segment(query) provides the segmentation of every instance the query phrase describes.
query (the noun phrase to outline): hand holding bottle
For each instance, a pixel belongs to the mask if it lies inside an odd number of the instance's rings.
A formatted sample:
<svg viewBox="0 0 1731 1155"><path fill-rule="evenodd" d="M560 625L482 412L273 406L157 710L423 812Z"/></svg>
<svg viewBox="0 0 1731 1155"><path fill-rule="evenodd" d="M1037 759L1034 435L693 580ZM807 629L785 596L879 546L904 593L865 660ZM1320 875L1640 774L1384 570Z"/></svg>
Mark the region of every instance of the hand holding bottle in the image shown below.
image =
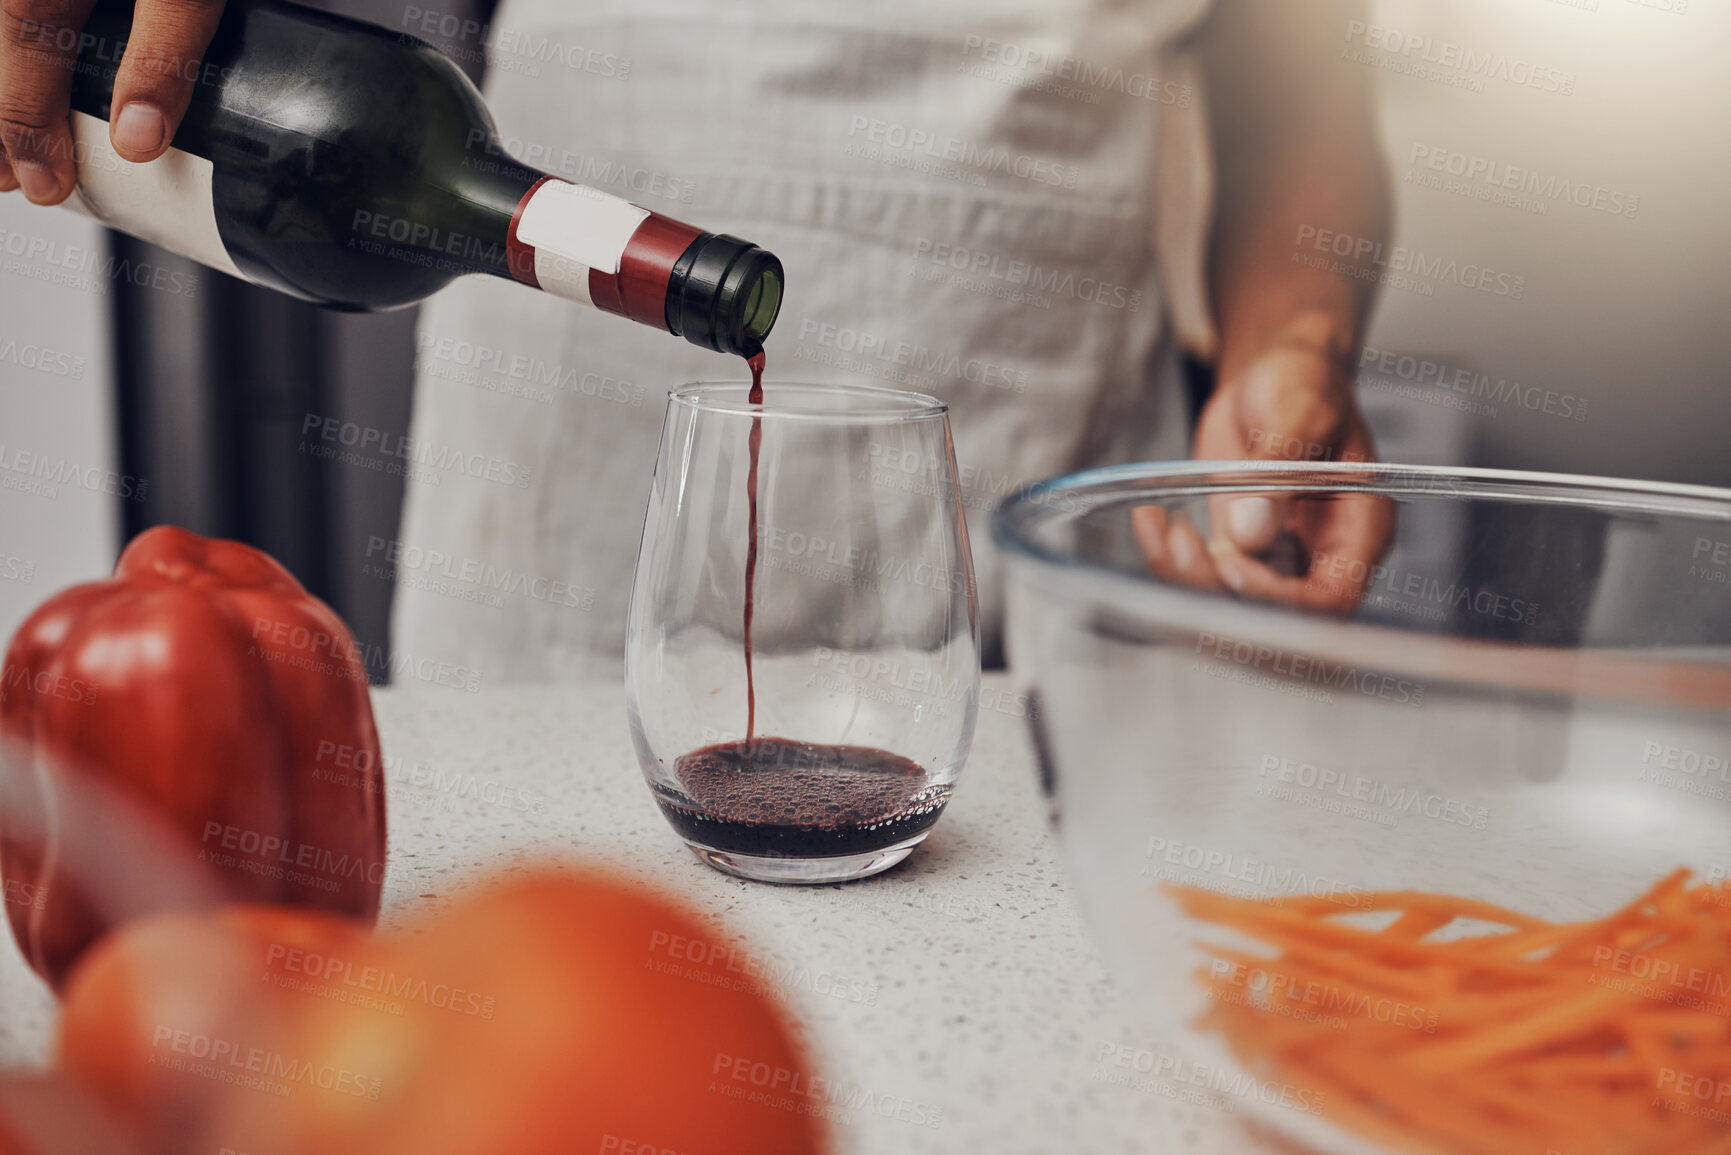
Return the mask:
<svg viewBox="0 0 1731 1155"><path fill-rule="evenodd" d="M32 202L48 205L61 203L74 189L74 146L68 123L71 90L79 55L93 47L84 42L84 27L95 0L13 0L0 7L0 192L20 188ZM120 67L114 83L114 115L110 136L115 151L128 162L154 161L167 150L201 75L200 62L221 17L225 0L138 0L130 38L122 45L100 46L109 56L120 55Z"/></svg>
<svg viewBox="0 0 1731 1155"><path fill-rule="evenodd" d="M744 356L759 353L782 301L782 268L774 256L750 242L674 221L609 193L519 164L502 147L480 92L450 60L414 37L298 5L258 0L224 10L219 0L0 0L0 9L39 14L0 16L0 125L10 162L1 189L23 183L32 201L67 204L117 229L220 271L333 308L362 311L401 307L424 299L460 275L486 274L536 288L679 335L704 348Z"/></svg>

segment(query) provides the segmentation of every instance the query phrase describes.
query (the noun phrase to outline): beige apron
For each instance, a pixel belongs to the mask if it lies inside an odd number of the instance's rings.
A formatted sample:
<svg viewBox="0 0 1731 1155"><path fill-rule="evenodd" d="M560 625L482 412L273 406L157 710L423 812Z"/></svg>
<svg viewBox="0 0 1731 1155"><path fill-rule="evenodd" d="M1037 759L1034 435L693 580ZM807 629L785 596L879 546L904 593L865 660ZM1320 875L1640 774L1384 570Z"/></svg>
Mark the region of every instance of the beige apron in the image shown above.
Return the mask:
<svg viewBox="0 0 1731 1155"><path fill-rule="evenodd" d="M1182 456L1185 412L1156 273L1153 212L1156 115L1191 106L1200 96L1163 63L1163 47L1197 20L1208 0L978 0L879 4L852 0L506 0L492 31L487 95L508 147L522 160L707 229L742 236L778 254L788 271L788 297L768 345L769 380L862 381L934 394L950 404L990 659L1001 613L1001 577L987 531L990 507L1023 484L1092 464ZM372 551L397 584L393 636L400 671L461 667L469 683L616 675L623 651L627 604L667 390L685 381L741 377L744 366L643 326L487 278L465 278L428 304L421 325L413 437L432 461L487 460L487 470L411 469L401 541Z"/></svg>

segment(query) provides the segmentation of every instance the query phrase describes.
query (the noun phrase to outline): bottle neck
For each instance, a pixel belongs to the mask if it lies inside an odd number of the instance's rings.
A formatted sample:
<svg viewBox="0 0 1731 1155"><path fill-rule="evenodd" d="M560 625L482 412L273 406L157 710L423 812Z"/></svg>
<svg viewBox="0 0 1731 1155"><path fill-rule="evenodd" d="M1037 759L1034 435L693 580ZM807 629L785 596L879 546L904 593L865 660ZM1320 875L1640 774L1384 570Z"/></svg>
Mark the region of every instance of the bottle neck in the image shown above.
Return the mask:
<svg viewBox="0 0 1731 1155"><path fill-rule="evenodd" d="M486 219L486 244L476 247L474 270L518 282L662 329L668 329L668 289L674 268L703 231L604 193L519 164L493 146L466 157L464 187L454 191Z"/></svg>
<svg viewBox="0 0 1731 1155"><path fill-rule="evenodd" d="M447 193L467 215L476 244L462 246L463 252L457 259L476 272L511 280L522 280L513 271L511 260L512 236L519 213L530 192L550 177L538 170L519 164L489 140L465 151Z"/></svg>
<svg viewBox="0 0 1731 1155"><path fill-rule="evenodd" d="M679 335L704 348L746 356L758 353L779 309L783 270L772 254L737 238L703 231L595 189L573 183L517 163L488 137L464 155L451 195L476 219L477 235L486 242L472 247L470 268L525 284Z"/></svg>

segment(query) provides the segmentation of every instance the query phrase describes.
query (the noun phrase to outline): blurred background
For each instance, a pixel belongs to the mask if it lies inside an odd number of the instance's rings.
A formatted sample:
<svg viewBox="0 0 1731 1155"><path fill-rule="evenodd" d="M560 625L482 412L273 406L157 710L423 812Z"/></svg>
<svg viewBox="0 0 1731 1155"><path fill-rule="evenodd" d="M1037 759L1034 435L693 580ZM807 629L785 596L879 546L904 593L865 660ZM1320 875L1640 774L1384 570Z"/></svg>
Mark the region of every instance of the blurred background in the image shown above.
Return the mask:
<svg viewBox="0 0 1731 1155"><path fill-rule="evenodd" d="M1395 235L1378 261L1390 270L1359 371L1360 395L1386 460L1561 471L1731 486L1731 459L1718 444L1731 428L1731 328L1723 319L1731 230L1722 202L1731 182L1731 151L1718 144L1731 100L1731 5L1694 0L1376 0L1363 28L1342 30L1340 67L1369 69L1378 82L1382 132L1397 194ZM303 415L316 412L406 436L413 402L415 311L362 317L331 314L224 277L58 209L43 209L0 195L0 637L55 589L106 574L125 539L163 521L249 542L270 551L347 618L378 677L386 670L391 586L366 573L367 541L397 537L403 478L322 463L299 450ZM316 5L399 28L409 8L395 0ZM477 80L485 62L473 39L440 45ZM66 484L47 484L15 465L19 454L47 457ZM1464 53L1506 60L1501 71L1458 67Z"/></svg>

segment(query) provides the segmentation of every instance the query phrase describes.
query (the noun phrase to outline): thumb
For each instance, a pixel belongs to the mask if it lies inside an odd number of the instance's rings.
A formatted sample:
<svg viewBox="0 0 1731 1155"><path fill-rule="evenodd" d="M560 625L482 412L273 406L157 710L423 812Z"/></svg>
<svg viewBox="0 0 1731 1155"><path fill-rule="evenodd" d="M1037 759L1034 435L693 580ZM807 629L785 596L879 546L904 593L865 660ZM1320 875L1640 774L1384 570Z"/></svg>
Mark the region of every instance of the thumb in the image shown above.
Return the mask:
<svg viewBox="0 0 1731 1155"><path fill-rule="evenodd" d="M156 159L168 149L202 74L199 62L214 35L224 6L222 0L139 0L132 28L113 87L111 139L116 151L126 160L141 163Z"/></svg>
<svg viewBox="0 0 1731 1155"><path fill-rule="evenodd" d="M1339 459L1351 403L1334 361L1322 352L1305 348L1277 347L1255 358L1225 387L1238 389L1238 415L1243 432L1242 452L1246 460L1303 462ZM1288 522L1291 499L1271 494L1227 499L1216 513L1216 532L1238 550L1255 556L1270 549Z"/></svg>

